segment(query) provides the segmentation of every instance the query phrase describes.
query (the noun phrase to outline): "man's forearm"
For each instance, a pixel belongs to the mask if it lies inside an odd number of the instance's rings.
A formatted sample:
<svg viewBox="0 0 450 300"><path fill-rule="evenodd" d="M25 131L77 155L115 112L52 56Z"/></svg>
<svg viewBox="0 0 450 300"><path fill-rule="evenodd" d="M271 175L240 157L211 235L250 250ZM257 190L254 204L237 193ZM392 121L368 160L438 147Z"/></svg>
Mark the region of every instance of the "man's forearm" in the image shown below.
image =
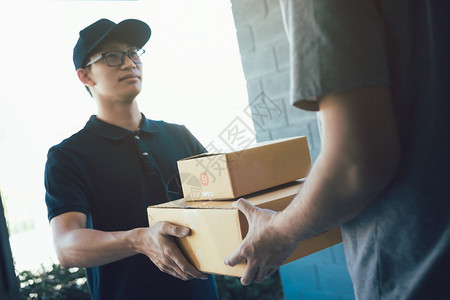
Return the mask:
<svg viewBox="0 0 450 300"><path fill-rule="evenodd" d="M75 229L66 234L63 238L59 240L56 248L60 263L65 267L91 267L105 264L125 258L138 253L132 245L134 231L113 232L106 232L89 229Z"/></svg>
<svg viewBox="0 0 450 300"><path fill-rule="evenodd" d="M159 222L150 227L145 227L137 228L127 231L107 232L90 229L80 228L73 228L84 223L82 214L74 215L79 217L70 220L70 214L60 218L66 218L65 223L56 217L56 221L52 220L54 231L54 237L58 258L64 267L93 267L103 265L109 263L140 253L146 255L149 259L149 263L153 263L162 271L183 280L189 280L194 278L207 279L207 276L199 271L187 261L175 242L175 238L182 238L187 236L190 232L189 228L172 224L165 222Z"/></svg>
<svg viewBox="0 0 450 300"><path fill-rule="evenodd" d="M298 241L332 228L345 222L355 217L374 200L389 183L395 175L399 159L399 145L388 88L384 87L373 87L325 95L320 102L324 132L322 150L300 192L288 208L275 216L274 221L279 230L289 235L289 240Z"/></svg>
<svg viewBox="0 0 450 300"><path fill-rule="evenodd" d="M314 166L308 178L305 182L301 190L292 202L289 207L275 216L274 221L274 225L282 232L288 236L290 240L297 242L335 227L348 221L360 214L376 197L384 188L388 184L392 177L387 177L383 180L371 181L367 178L358 178L357 166L342 166L338 167L331 164L323 157L319 157Z"/></svg>

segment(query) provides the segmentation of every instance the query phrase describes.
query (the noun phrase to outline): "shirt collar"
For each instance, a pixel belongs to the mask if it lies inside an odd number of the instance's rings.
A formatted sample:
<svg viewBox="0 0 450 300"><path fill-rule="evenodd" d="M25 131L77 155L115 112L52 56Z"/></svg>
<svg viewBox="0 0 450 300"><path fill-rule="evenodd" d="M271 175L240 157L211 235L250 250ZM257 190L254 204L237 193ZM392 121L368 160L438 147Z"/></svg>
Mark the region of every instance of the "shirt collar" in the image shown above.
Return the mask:
<svg viewBox="0 0 450 300"><path fill-rule="evenodd" d="M99 119L93 114L85 125L84 129L94 134L110 139L115 140L119 140L124 138L130 135L136 133L130 130L108 123L103 121ZM142 118L139 131L149 133L153 133L157 132L161 130L157 123L153 121L146 118L141 112Z"/></svg>

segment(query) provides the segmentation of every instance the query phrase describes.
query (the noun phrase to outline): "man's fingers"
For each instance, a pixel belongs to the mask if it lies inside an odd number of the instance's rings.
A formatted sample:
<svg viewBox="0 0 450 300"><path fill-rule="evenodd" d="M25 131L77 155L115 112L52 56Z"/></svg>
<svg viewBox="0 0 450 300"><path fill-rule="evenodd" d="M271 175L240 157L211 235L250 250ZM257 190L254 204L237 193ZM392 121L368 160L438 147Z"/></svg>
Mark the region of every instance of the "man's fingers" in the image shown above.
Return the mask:
<svg viewBox="0 0 450 300"><path fill-rule="evenodd" d="M232 255L231 255L224 260L224 263L232 267L239 263L240 262L246 258L241 254L241 246L239 246Z"/></svg>
<svg viewBox="0 0 450 300"><path fill-rule="evenodd" d="M173 269L185 279L183 280L188 280L194 278L203 279L207 279L207 276L199 271L192 265L190 264L181 251L176 245L177 244L173 243L173 248L172 246L170 255L168 255L169 263Z"/></svg>
<svg viewBox="0 0 450 300"><path fill-rule="evenodd" d="M169 223L165 223L161 225L161 233L165 235L169 235L180 238L185 237L190 234L190 229L187 227L176 225Z"/></svg>
<svg viewBox="0 0 450 300"><path fill-rule="evenodd" d="M178 278L182 280L188 280L187 276L183 274L177 270L173 268L174 267L166 264L156 264L156 265L159 269L159 270L172 276Z"/></svg>
<svg viewBox="0 0 450 300"><path fill-rule="evenodd" d="M268 277L272 276L278 269L279 268L270 268L265 277L267 278Z"/></svg>
<svg viewBox="0 0 450 300"><path fill-rule="evenodd" d="M207 279L206 274L199 272L194 266L190 264L176 244L174 238L177 237L182 238L189 234L190 231L188 227L180 226L165 222L160 222L152 226L157 234L156 244L158 245L151 254L148 255L161 271L183 280L187 280L195 278L202 279Z"/></svg>
<svg viewBox="0 0 450 300"><path fill-rule="evenodd" d="M185 281L188 280L195 278L197 278L186 272L184 272L183 268L175 262L172 263L174 264L172 268L177 275L174 277L177 277Z"/></svg>
<svg viewBox="0 0 450 300"><path fill-rule="evenodd" d="M174 256L174 262L182 273L187 274L193 277L194 278L203 279L207 279L207 275L199 271L191 264L187 261L187 260L179 250L176 250L176 252Z"/></svg>
<svg viewBox="0 0 450 300"><path fill-rule="evenodd" d="M243 198L241 198L231 204L231 205L239 210L246 216L247 220L251 221L250 220L251 214L256 208L256 207L246 200Z"/></svg>
<svg viewBox="0 0 450 300"><path fill-rule="evenodd" d="M193 266L189 264L185 268L184 266L181 270L190 276L194 278L205 280L208 278L207 275L199 271Z"/></svg>
<svg viewBox="0 0 450 300"><path fill-rule="evenodd" d="M239 263L245 259L245 257L241 256L238 253L237 255L233 255L225 259L224 262L225 264L230 266L233 267L237 264Z"/></svg>
<svg viewBox="0 0 450 300"><path fill-rule="evenodd" d="M254 265L255 264L248 263L245 270L243 275L241 279L241 284L245 286L250 285L256 276L259 270L258 266Z"/></svg>
<svg viewBox="0 0 450 300"><path fill-rule="evenodd" d="M254 279L254 282L258 282L257 283L261 282L268 277L269 277L275 273L277 269L278 268L272 268L264 269L260 268Z"/></svg>
<svg viewBox="0 0 450 300"><path fill-rule="evenodd" d="M187 262L187 260L182 256L181 252L176 251L165 258L165 259L158 261L157 266L161 271L169 274L182 280L189 280L194 278L205 279L207 278L206 275L200 272Z"/></svg>

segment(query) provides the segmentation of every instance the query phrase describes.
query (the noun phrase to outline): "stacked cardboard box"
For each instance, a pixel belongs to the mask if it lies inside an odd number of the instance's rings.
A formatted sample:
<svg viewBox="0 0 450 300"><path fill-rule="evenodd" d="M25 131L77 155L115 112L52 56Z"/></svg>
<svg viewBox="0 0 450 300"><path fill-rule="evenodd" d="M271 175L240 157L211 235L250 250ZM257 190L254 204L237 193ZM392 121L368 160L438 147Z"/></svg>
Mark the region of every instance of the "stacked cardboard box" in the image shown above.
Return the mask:
<svg viewBox="0 0 450 300"><path fill-rule="evenodd" d="M306 177L311 165L310 155L306 137L282 139L258 144L248 148L224 153L203 154L180 160L178 163L184 196L186 200L215 200L232 199L246 195Z"/></svg>
<svg viewBox="0 0 450 300"><path fill-rule="evenodd" d="M181 249L192 264L202 272L242 277L245 267L245 262L231 268L223 263L224 259L233 253L248 232L248 224L245 216L231 205L234 200L243 196L251 203L261 208L281 211L291 202L298 192L302 185L301 179L307 176L311 163L306 137L298 137L262 143L241 150L215 154L204 154L188 158L178 162L184 197L178 200L154 206L148 208L150 226L159 221L165 221L191 228L191 234L187 237L178 240ZM341 242L340 228L336 228L301 242L285 263L295 260Z"/></svg>

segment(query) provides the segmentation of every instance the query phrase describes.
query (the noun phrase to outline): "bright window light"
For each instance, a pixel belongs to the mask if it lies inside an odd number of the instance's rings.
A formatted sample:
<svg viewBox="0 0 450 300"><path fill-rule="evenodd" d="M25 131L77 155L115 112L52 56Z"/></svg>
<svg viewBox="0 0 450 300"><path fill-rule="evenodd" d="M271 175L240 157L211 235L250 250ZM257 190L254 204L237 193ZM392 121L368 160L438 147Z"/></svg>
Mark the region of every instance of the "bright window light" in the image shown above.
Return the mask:
<svg viewBox="0 0 450 300"><path fill-rule="evenodd" d="M143 92L138 96L138 107L148 118L186 125L205 146L212 145L216 151L225 147L220 136L237 119L253 129L252 120L244 113L248 105L248 100L235 29L229 0L143 0L139 1L2 1L0 12L2 73L0 71L0 189L5 204L11 237L11 245L17 270L36 269L42 265L55 260L50 234L44 197L44 167L48 149L82 128L92 114L96 114L96 105L77 78L72 61L72 51L81 29L101 18L107 18L115 22L130 18L142 19L152 27L152 36L145 48L146 52L142 58L144 65Z"/></svg>

